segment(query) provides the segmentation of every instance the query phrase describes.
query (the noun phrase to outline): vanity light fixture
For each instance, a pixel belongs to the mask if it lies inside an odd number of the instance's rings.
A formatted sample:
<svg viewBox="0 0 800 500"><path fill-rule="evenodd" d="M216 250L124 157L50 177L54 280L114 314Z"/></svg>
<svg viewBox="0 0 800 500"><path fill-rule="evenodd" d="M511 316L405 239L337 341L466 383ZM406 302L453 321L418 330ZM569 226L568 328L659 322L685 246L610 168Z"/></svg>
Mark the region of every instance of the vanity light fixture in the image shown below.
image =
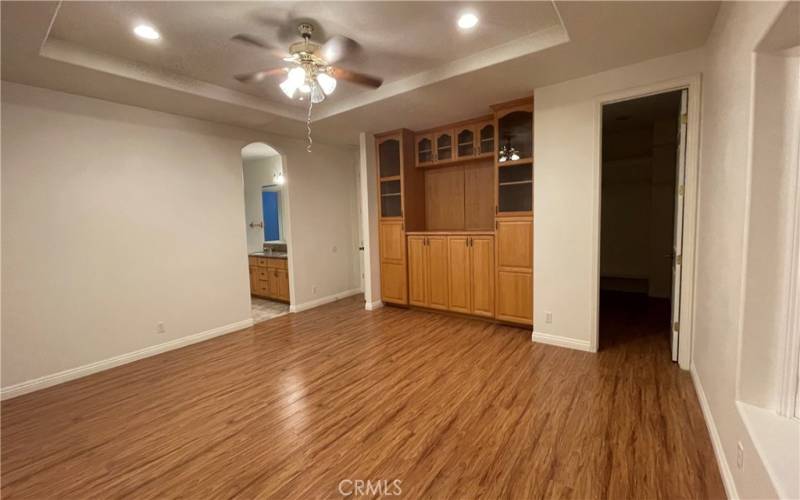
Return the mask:
<svg viewBox="0 0 800 500"><path fill-rule="evenodd" d="M161 38L160 33L152 26L145 24L139 24L134 29L134 34L140 38L148 40L157 40Z"/></svg>
<svg viewBox="0 0 800 500"><path fill-rule="evenodd" d="M475 14L471 13L463 13L459 18L457 22L459 28L464 29L470 29L475 27L478 23L479 19Z"/></svg>

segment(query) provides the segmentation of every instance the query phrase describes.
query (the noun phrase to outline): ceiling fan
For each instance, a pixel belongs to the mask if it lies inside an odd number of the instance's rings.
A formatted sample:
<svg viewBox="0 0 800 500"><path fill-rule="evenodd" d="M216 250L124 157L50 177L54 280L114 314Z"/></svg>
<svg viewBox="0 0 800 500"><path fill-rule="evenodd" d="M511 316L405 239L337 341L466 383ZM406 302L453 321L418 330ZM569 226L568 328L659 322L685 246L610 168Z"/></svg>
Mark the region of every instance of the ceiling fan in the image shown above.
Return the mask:
<svg viewBox="0 0 800 500"><path fill-rule="evenodd" d="M257 37L246 34L237 34L231 38L235 41L264 49L290 63L295 64L292 68L282 67L262 70L250 73L235 75L236 79L244 83L260 82L268 77L286 75L286 79L279 86L287 97L303 100L307 95L312 103L320 103L335 90L338 79L377 89L384 82L381 78L341 68L333 65L356 55L360 49L359 44L350 38L340 35L335 35L322 44L310 41L315 28L310 23L300 23L298 29L303 40L290 45L288 55L270 45Z"/></svg>

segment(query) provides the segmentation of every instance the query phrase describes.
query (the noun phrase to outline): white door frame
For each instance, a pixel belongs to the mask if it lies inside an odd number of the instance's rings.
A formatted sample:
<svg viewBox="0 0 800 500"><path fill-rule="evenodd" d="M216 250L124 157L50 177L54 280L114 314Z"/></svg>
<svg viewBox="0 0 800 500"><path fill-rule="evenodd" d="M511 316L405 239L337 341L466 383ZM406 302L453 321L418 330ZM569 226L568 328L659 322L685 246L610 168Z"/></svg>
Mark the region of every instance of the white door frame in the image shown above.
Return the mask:
<svg viewBox="0 0 800 500"><path fill-rule="evenodd" d="M600 224L602 173L602 114L604 105L662 93L684 89L688 89L688 123L686 147L686 159L683 242L680 325L680 339L678 357L678 362L681 368L688 370L691 362L694 301L694 290L698 193L698 166L700 123L701 77L697 74L689 76L607 94L596 97L594 101L594 124L595 132L593 178L594 190L592 229L592 292L591 351L597 352L599 344L599 295L600 273Z"/></svg>

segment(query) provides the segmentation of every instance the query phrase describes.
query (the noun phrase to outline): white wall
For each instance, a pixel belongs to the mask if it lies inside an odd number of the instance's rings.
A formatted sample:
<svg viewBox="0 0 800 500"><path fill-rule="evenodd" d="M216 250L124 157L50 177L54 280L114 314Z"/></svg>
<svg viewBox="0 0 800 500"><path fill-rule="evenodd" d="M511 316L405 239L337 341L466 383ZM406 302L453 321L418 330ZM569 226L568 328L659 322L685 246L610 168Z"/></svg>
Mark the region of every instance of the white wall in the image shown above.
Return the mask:
<svg viewBox="0 0 800 500"><path fill-rule="evenodd" d="M593 274L594 270L593 251L595 235L593 231L594 203L599 180L595 178L594 152L600 124L595 122L595 99L605 94L700 73L703 66L703 51L699 49L647 61L586 77L536 89L534 93L534 132L536 164L534 170L534 330L538 332L563 337L588 349L596 326L593 322ZM545 323L545 311L553 312L552 324Z"/></svg>
<svg viewBox="0 0 800 500"><path fill-rule="evenodd" d="M284 156L290 195L291 267L294 302L304 303L358 288L355 214L355 149L314 144L314 153L308 154L302 141L2 81L2 384L3 388L250 318L244 218L241 147L257 140L271 145ZM156 322L165 322L166 334L156 334Z"/></svg>
<svg viewBox="0 0 800 500"><path fill-rule="evenodd" d="M747 231L750 141L752 122L754 67L754 50L784 5L780 2L723 3L706 47L707 62L703 85L698 242L693 357L697 378L705 393L724 453L740 496L747 498L775 497L775 491L736 408L740 334L744 315L744 276L748 236ZM742 469L736 468L738 440L744 445L746 466ZM769 365L762 365L761 370L769 370Z"/></svg>
<svg viewBox="0 0 800 500"><path fill-rule="evenodd" d="M243 159L243 173L245 208L245 216L244 222L247 238L247 245L248 253L263 251L264 235L264 227L250 227L249 223L263 222L262 187L274 184L274 175L282 171L282 157L277 156ZM285 216L287 209L285 189L280 188L280 233L285 242Z"/></svg>

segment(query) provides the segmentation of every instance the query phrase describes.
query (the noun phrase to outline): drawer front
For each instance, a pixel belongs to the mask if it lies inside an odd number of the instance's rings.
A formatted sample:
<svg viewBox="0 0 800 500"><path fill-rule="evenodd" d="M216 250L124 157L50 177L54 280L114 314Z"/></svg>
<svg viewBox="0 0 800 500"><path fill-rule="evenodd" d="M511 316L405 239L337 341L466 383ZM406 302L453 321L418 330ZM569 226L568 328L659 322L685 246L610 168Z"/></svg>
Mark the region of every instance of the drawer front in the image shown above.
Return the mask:
<svg viewBox="0 0 800 500"><path fill-rule="evenodd" d="M258 257L250 256L248 257L249 265L249 266L254 267L258 265Z"/></svg>
<svg viewBox="0 0 800 500"><path fill-rule="evenodd" d="M270 258L265 259L267 263L267 267L274 269L280 269L284 270L288 269L288 263L286 259Z"/></svg>
<svg viewBox="0 0 800 500"><path fill-rule="evenodd" d="M261 267L257 267L259 268L256 268L256 276L258 280L262 280L267 281L268 279L268 275L269 271L265 268Z"/></svg>
<svg viewBox="0 0 800 500"><path fill-rule="evenodd" d="M268 259L261 257L257 257L258 261L257 265L260 267L267 267L267 261Z"/></svg>

